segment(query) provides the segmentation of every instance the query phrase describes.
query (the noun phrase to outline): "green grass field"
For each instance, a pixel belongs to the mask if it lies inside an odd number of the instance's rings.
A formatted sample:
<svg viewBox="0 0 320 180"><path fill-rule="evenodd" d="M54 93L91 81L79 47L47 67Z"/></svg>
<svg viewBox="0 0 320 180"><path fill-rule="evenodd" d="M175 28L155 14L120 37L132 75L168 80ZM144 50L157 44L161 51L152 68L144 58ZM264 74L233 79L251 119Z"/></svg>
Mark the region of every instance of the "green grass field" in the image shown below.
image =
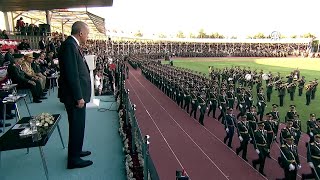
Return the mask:
<svg viewBox="0 0 320 180"><path fill-rule="evenodd" d="M316 78L320 78L320 59L296 58L178 58L174 60L174 66L188 68L203 73L208 74L208 66L214 66L214 68L221 68L235 66L246 67L250 67L252 70L257 69L258 73L262 69L266 73L270 71L274 74L280 72L283 77L287 76L292 71L299 67L301 75L306 77L307 82ZM309 118L310 113L314 113L320 117L319 108L320 110L320 92L317 90L315 100L312 100L310 105L306 107L305 89L302 96L298 96L298 89L296 89L295 97L294 101L290 101L289 93L285 96L284 105L283 107L279 107L280 114L282 123L284 120L284 118L289 108L289 105L293 104L296 105L296 108L302 122L303 131L306 131L306 122ZM272 103L279 104L278 92L274 90L272 94L271 101L267 105L265 113L270 112ZM253 88L255 93L255 87ZM165 62L162 63L168 63L167 61ZM256 95L254 92L254 97ZM265 87L265 84L262 86Z"/></svg>

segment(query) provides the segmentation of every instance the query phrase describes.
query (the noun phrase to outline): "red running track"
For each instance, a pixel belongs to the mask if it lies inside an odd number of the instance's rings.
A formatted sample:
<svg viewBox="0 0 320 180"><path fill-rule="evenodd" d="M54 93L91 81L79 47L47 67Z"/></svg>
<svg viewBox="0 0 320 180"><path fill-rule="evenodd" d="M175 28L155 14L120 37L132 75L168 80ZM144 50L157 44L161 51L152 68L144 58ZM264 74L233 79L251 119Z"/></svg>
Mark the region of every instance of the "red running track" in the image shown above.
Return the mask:
<svg viewBox="0 0 320 180"><path fill-rule="evenodd" d="M248 162L243 160L235 154L234 149L239 146L239 141L235 133L233 144L233 150L226 146L222 141L225 135L224 126L212 117L205 117L205 126L200 125L197 121L190 116L160 90L146 79L144 77L139 70L135 70L130 67L130 77L126 82L126 86L130 91L130 98L137 106L136 114L141 130L144 135L148 134L151 138L150 152L157 170L161 179L166 180L174 179L176 170L186 169L185 170L192 180L223 179L266 179L252 167L251 161L258 157L250 143L248 147ZM267 175L267 179L283 178L283 171L276 161L279 154L278 148L274 145L271 151L272 160L267 158L265 166L265 172ZM300 143L299 150L301 155L300 159L303 168L299 172L299 174L311 171L304 158L306 150L304 143ZM302 139L307 142L305 134ZM197 112L198 117L200 112Z"/></svg>

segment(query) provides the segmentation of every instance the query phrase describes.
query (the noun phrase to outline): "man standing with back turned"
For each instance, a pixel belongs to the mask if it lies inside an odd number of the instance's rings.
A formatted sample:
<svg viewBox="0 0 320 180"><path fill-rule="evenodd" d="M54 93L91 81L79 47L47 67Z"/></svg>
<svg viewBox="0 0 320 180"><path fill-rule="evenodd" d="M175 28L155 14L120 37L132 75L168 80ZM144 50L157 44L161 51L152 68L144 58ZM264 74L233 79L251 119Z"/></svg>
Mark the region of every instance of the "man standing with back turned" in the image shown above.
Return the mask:
<svg viewBox="0 0 320 180"><path fill-rule="evenodd" d="M91 154L91 151L82 151L85 125L86 107L86 103L90 101L91 93L91 82L89 73L89 69L82 52L80 48L80 44L85 44L88 38L89 30L88 25L81 21L77 21L72 26L71 35L62 43L59 54L59 60L60 72L58 96L63 104L64 103L68 115L69 129L68 158L68 162L67 169L88 167L94 163L89 160L83 160L80 158Z"/></svg>

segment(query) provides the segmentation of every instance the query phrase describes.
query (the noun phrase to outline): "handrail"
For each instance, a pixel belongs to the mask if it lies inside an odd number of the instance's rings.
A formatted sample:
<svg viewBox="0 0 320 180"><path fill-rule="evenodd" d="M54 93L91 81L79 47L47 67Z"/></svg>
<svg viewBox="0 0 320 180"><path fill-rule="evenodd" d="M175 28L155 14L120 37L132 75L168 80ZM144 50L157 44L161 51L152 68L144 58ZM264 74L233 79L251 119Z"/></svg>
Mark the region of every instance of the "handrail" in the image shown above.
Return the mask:
<svg viewBox="0 0 320 180"><path fill-rule="evenodd" d="M119 83L118 84L119 88L120 105L122 102L122 109L124 113L125 118L123 118L125 122L123 126L125 130L129 130L125 136L127 138L129 138L129 153L127 155L129 154L133 161L133 167L129 169L126 169L133 172L132 176L137 179L150 180L159 180L159 176L153 163L152 158L149 153L149 146L150 144L148 135L143 136L139 124L135 115L135 110L136 106L132 103L129 97L130 90L125 88L125 70L123 66L121 67L117 67L120 73ZM129 180L131 178L130 173L126 172ZM124 139L126 138L121 137Z"/></svg>

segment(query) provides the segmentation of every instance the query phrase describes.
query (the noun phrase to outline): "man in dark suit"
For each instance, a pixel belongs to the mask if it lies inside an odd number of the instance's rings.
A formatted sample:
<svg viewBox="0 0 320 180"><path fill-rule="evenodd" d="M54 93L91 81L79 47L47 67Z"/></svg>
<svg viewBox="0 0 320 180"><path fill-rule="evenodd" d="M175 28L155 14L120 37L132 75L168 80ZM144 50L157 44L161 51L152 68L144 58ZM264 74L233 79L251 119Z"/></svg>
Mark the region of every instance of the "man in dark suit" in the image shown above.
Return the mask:
<svg viewBox="0 0 320 180"><path fill-rule="evenodd" d="M70 36L62 43L59 54L59 59L60 73L58 95L62 103L64 103L68 115L69 127L68 161L68 169L88 167L94 163L89 160L83 160L80 158L91 154L91 151L82 151L85 125L86 103L90 101L91 95L91 83L89 69L84 57L80 49L80 44L85 44L87 40L89 32L89 27L84 22L78 21L73 24Z"/></svg>
<svg viewBox="0 0 320 180"><path fill-rule="evenodd" d="M14 63L14 56L13 58L14 49L10 48L11 49L8 49L7 53L6 53L4 58L3 65L9 65L10 63Z"/></svg>
<svg viewBox="0 0 320 180"><path fill-rule="evenodd" d="M46 48L46 44L44 38L45 37L42 37L38 44L39 44L39 49L41 50L45 50Z"/></svg>

